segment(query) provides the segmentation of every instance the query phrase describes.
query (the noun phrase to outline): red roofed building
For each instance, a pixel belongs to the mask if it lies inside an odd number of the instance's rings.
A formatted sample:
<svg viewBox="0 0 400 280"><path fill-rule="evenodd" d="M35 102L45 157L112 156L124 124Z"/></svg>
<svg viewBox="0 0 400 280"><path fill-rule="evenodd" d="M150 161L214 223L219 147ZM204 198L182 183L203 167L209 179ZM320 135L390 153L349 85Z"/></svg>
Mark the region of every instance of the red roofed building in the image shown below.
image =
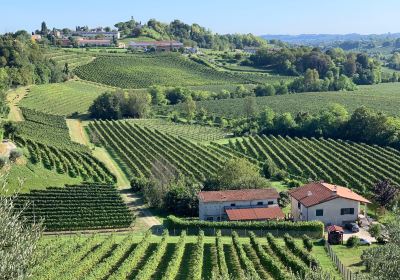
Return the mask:
<svg viewBox="0 0 400 280"><path fill-rule="evenodd" d="M238 208L234 209L226 209L227 216L229 221L252 221L269 220L284 219L285 217L284 213L283 212L280 208L281 207L264 207L260 208L246 208L242 209Z"/></svg>
<svg viewBox="0 0 400 280"><path fill-rule="evenodd" d="M301 187L288 191L291 198L291 213L295 221L307 221L318 220L323 222L326 224L334 224L339 225L356 221L360 212L360 204L368 204L371 202L349 189L344 187L322 182L312 182Z"/></svg>
<svg viewBox="0 0 400 280"><path fill-rule="evenodd" d="M81 38L77 40L78 46L111 46L111 41L107 39L85 39Z"/></svg>
<svg viewBox="0 0 400 280"><path fill-rule="evenodd" d="M228 190L224 191L206 191L200 192L198 196L199 200L199 219L202 220L214 221L231 220L267 220L269 219L284 218L283 213L279 207L277 200L279 196L278 192L272 188L265 189ZM273 210L268 208L278 208Z"/></svg>

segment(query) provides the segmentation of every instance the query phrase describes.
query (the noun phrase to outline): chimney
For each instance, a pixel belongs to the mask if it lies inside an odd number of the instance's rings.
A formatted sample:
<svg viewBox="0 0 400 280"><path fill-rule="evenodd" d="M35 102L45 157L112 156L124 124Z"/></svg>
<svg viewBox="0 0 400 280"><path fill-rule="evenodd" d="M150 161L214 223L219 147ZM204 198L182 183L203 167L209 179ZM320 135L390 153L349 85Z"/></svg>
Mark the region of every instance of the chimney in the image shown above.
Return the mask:
<svg viewBox="0 0 400 280"><path fill-rule="evenodd" d="M337 193L337 186L336 185L334 186L332 191L333 195L336 195Z"/></svg>
<svg viewBox="0 0 400 280"><path fill-rule="evenodd" d="M312 192L310 191L307 192L307 197L308 197L312 196Z"/></svg>

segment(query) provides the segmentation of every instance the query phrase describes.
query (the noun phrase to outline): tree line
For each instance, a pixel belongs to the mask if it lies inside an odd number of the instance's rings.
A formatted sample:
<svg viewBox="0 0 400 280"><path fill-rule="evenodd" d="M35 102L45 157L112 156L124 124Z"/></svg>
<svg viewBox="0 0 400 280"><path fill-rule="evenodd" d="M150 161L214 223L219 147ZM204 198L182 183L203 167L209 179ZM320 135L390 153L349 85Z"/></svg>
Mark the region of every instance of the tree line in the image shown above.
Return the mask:
<svg viewBox="0 0 400 280"><path fill-rule="evenodd" d="M38 44L31 40L31 36L25 31L19 31L15 33L9 33L0 36L0 91L5 90L12 86L61 82L67 78L66 72L65 74L62 68L57 66L55 62L45 57L44 50Z"/></svg>
<svg viewBox="0 0 400 280"><path fill-rule="evenodd" d="M384 113L378 112L363 106L358 108L351 114L342 105L336 104L331 104L326 108L314 114L307 112L300 112L294 115L288 112L279 114L274 112L271 108L265 108L260 114L231 122L236 136L256 134L266 134L285 135L303 137L319 137L348 140L370 144L374 144L386 146L400 147L400 119L395 117L388 116Z"/></svg>
<svg viewBox="0 0 400 280"><path fill-rule="evenodd" d="M228 34L224 35L216 34L209 30L195 23L190 25L179 20L175 20L169 23L163 23L154 19L150 19L147 23L142 24L132 19L128 21L116 23L115 26L122 34L122 35L135 37L144 36L152 38L156 40L177 40L183 42L185 45L218 50L235 49L241 49L247 46L251 46L258 47L266 45L266 41L252 34Z"/></svg>
<svg viewBox="0 0 400 280"><path fill-rule="evenodd" d="M242 62L245 65L249 65L271 69L278 73L286 75L304 75L308 69L314 70L318 73L318 77L324 80L329 79L339 80L342 74L349 78L356 84L363 85L381 83L381 70L379 61L370 57L365 53L345 53L342 49L338 48L330 49L325 52L318 48L314 48L303 46L301 47L283 47L278 49L264 48L259 49L256 54L252 55L246 60Z"/></svg>

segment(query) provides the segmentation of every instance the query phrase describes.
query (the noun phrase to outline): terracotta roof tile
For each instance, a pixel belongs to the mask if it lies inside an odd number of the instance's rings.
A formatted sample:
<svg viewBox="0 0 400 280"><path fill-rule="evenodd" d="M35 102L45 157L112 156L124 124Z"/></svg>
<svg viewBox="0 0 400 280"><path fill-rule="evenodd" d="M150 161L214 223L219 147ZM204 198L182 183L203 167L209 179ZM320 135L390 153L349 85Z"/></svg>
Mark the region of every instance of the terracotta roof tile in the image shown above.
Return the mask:
<svg viewBox="0 0 400 280"><path fill-rule="evenodd" d="M290 195L306 207L309 207L315 205L337 198L343 198L357 201L365 203L370 203L370 201L361 196L349 189L344 187L326 183L320 182L313 182L300 187L289 191Z"/></svg>
<svg viewBox="0 0 400 280"><path fill-rule="evenodd" d="M271 199L275 199L279 198L278 192L273 188L268 188L264 189L250 189L238 190L216 191L204 191L200 192L198 196L200 201L207 202L213 202L236 201L243 201L256 200Z"/></svg>
<svg viewBox="0 0 400 280"><path fill-rule="evenodd" d="M267 208L255 208L233 209L227 209L226 212L229 220L233 221L246 220L263 220L280 219L284 219L285 216L283 212L280 208L281 207L269 207Z"/></svg>
<svg viewBox="0 0 400 280"><path fill-rule="evenodd" d="M334 225L330 225L332 226L328 226L327 229L328 232L334 231L338 231L342 232L344 231L342 227L340 226Z"/></svg>

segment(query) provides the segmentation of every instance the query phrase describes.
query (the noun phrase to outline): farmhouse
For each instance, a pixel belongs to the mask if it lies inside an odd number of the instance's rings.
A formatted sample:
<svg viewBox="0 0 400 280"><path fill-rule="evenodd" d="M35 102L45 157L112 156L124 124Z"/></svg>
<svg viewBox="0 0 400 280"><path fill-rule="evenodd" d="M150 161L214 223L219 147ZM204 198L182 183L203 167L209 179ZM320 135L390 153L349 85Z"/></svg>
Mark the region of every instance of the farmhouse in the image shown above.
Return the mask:
<svg viewBox="0 0 400 280"><path fill-rule="evenodd" d="M86 39L95 39L99 38L111 40L118 39L120 39L120 32L118 31L112 31L108 32L104 31L76 31L72 34L75 36L79 36L82 37Z"/></svg>
<svg viewBox="0 0 400 280"><path fill-rule="evenodd" d="M288 191L291 199L291 212L292 216L295 221L306 221L319 220L326 224L331 224L340 225L355 221L361 213L360 205L370 203L370 201L361 196L349 189L344 187L322 182L312 182L301 187Z"/></svg>
<svg viewBox="0 0 400 280"><path fill-rule="evenodd" d="M277 199L279 198L278 192L272 188L266 189L229 190L225 191L203 191L198 194L199 202L199 220L216 221L222 221L227 220L232 221L247 220L247 221L279 219L284 219L284 214L278 205Z"/></svg>
<svg viewBox="0 0 400 280"><path fill-rule="evenodd" d="M77 40L78 46L111 46L111 41L107 39L85 39L81 38Z"/></svg>
<svg viewBox="0 0 400 280"><path fill-rule="evenodd" d="M129 43L129 47L135 49L149 50L153 48L157 51L166 51L177 50L182 47L183 47L183 43L175 41L155 41L151 42L131 42Z"/></svg>

